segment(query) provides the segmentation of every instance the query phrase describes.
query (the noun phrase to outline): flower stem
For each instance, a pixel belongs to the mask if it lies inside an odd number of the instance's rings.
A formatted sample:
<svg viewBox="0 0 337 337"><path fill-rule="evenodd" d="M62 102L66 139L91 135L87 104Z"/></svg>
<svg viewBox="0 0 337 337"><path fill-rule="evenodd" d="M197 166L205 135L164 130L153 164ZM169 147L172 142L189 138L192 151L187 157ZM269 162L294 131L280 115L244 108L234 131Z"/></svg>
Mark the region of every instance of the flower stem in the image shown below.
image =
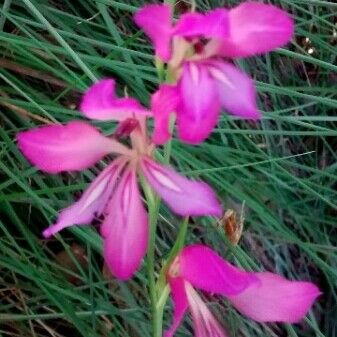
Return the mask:
<svg viewBox="0 0 337 337"><path fill-rule="evenodd" d="M150 223L150 228L148 249L147 254L147 265L148 283L151 306L152 323L152 327L153 337L162 337L162 318L159 310L157 310L157 294L156 290L155 269L155 244L156 232L158 216L159 212L160 200L153 192L151 188L148 186L144 190L148 203Z"/></svg>
<svg viewBox="0 0 337 337"><path fill-rule="evenodd" d="M144 191L148 204L150 223L150 231L147 258L147 267L148 283L151 306L152 326L153 337L162 337L162 331L163 329L162 324L164 307L169 294L169 289L165 279L166 272L175 257L181 249L183 247L187 231L188 217L184 218L181 224L177 238L174 245L171 250L166 262L161 271L158 280L158 284L156 283L155 272L155 242L157 225L160 205L160 200L158 196L156 196L150 186L145 183L143 186Z"/></svg>

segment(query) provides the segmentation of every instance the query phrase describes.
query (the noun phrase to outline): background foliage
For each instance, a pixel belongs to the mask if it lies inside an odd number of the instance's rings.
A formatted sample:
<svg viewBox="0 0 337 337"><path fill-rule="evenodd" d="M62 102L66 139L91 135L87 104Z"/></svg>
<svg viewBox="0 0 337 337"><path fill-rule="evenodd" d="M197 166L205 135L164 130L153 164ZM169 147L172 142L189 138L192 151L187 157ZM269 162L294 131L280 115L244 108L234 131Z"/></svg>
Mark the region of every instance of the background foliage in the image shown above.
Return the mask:
<svg viewBox="0 0 337 337"><path fill-rule="evenodd" d="M4 0L0 14L0 292L0 336L85 336L150 336L149 307L144 268L129 282L121 283L110 277L102 261L100 239L95 226L85 226L63 231L56 239L42 240L41 231L53 221L58 211L77 198L97 171L93 169L78 174L45 175L29 165L16 148L15 135L20 131L39 125L83 118L76 109L81 94L95 79L112 76L118 80L120 93L126 90L146 104L158 81L152 58L152 49L142 32L138 31L131 19L132 15L144 2L136 0L126 2L107 0ZM230 244L218 219L191 219L188 238L190 242L201 241L213 246L226 258L247 269L275 271L293 279L310 280L318 284L324 293L312 311L302 323L293 326L257 324L240 316L226 301L214 296L208 297L214 313L233 336L302 336L337 337L336 283L337 277L336 176L337 172L336 153L337 18L335 1L306 0L278 0L272 2L293 13L296 21L296 37L288 48L278 50L265 56L237 61L238 65L255 78L259 93L259 106L265 115L260 123L246 123L224 114L211 138L204 144L194 147L173 141L171 164L189 176L202 178L216 188L226 208L245 209L244 233L238 247ZM162 205L157 247L158 268L176 236L181 219L173 216ZM196 7L202 11L219 6L232 6L240 1L217 1L199 0ZM176 336L192 336L192 330L188 317ZM115 123L95 123L107 133L114 131ZM165 312L165 326L170 320L170 311Z"/></svg>

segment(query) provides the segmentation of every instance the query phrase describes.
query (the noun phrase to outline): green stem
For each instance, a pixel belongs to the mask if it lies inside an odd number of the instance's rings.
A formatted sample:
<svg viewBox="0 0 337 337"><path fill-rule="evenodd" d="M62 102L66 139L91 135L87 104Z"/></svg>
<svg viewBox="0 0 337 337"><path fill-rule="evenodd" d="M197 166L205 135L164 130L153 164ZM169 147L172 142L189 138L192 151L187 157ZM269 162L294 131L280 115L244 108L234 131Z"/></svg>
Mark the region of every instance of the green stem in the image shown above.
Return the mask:
<svg viewBox="0 0 337 337"><path fill-rule="evenodd" d="M148 283L151 306L152 324L153 337L162 337L162 324L164 307L169 294L169 289L165 279L167 270L175 257L182 248L183 247L187 231L188 221L188 217L184 218L180 227L178 235L174 245L171 250L168 258L160 273L158 281L158 288L155 279L155 242L157 225L159 212L160 200L154 193L150 187L146 184L144 184L144 190L148 203L150 223L150 231L147 258L147 265Z"/></svg>
<svg viewBox="0 0 337 337"><path fill-rule="evenodd" d="M166 280L166 276L168 269L175 258L182 248L183 248L186 236L188 224L188 217L184 218L180 226L177 238L170 252L168 257L165 262L161 270L158 280L158 293L162 294L163 293L165 292L165 288L167 287Z"/></svg>
<svg viewBox="0 0 337 337"><path fill-rule="evenodd" d="M148 204L150 225L149 236L149 241L147 255L147 265L148 283L151 306L152 324L153 337L162 337L162 319L160 313L157 309L157 294L156 290L155 269L155 244L156 232L158 216L159 212L160 200L154 193L150 187L145 183L144 186L144 190Z"/></svg>
<svg viewBox="0 0 337 337"><path fill-rule="evenodd" d="M158 333L160 330L160 336L162 336L163 316L165 305L169 295L170 291L168 284L167 283L161 292L161 293L158 299L156 307L157 317Z"/></svg>

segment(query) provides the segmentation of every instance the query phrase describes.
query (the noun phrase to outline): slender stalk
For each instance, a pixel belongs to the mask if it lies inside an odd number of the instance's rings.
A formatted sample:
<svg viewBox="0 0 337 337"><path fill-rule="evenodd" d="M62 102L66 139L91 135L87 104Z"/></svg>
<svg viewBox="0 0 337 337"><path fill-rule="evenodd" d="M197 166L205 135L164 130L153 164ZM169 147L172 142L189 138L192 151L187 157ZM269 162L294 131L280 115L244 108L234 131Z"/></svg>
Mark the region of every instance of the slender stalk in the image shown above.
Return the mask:
<svg viewBox="0 0 337 337"><path fill-rule="evenodd" d="M150 233L147 256L147 267L148 281L151 305L153 337L162 337L162 324L164 307L169 294L169 287L166 285L163 277L159 277L158 284L162 279L164 287L157 292L158 288L156 287L155 270L155 242L157 225L160 205L160 199L146 183L144 191L148 202L150 222ZM165 69L164 65L160 60L156 58L155 63L160 82L165 82ZM165 163L169 164L172 145L170 140L169 144L164 147L164 155ZM169 3L174 7L175 0L170 0ZM172 130L174 123L171 123L170 128Z"/></svg>
<svg viewBox="0 0 337 337"><path fill-rule="evenodd" d="M144 187L145 196L148 202L150 225L149 242L147 256L147 267L148 283L151 306L152 326L153 337L162 337L162 324L164 307L169 294L169 288L165 280L166 271L174 258L183 246L187 231L188 221L188 217L184 218L180 227L178 235L175 243L164 266L161 271L158 282L158 286L157 287L155 276L155 242L159 211L160 200L154 193L150 187L145 182Z"/></svg>
<svg viewBox="0 0 337 337"><path fill-rule="evenodd" d="M157 318L156 322L158 327L158 335L160 331L160 336L162 336L163 316L165 305L170 292L170 289L168 285L166 284L157 300L156 310L157 314Z"/></svg>
<svg viewBox="0 0 337 337"><path fill-rule="evenodd" d="M147 269L148 283L151 306L152 323L152 327L153 337L162 337L162 318L159 317L159 311L157 311L157 294L156 290L155 269L155 242L158 217L159 212L160 200L154 193L150 187L146 184L144 184L144 190L148 204L149 212L150 226L149 237L149 241L147 255Z"/></svg>

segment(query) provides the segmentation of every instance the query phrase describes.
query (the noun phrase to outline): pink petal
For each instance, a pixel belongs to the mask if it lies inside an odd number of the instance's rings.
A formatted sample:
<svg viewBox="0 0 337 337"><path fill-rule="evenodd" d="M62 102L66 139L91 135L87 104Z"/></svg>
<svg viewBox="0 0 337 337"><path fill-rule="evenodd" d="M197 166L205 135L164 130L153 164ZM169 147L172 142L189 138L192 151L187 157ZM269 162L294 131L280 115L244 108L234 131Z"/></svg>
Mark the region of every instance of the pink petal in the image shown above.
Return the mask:
<svg viewBox="0 0 337 337"><path fill-rule="evenodd" d="M308 312L316 298L320 295L320 291L314 284L309 282L289 281L278 275L271 273L254 273L261 282L254 284L238 295L229 297L229 299L238 310L243 314L257 321L264 322L287 322L292 323L300 321Z"/></svg>
<svg viewBox="0 0 337 337"><path fill-rule="evenodd" d="M82 170L92 165L110 152L123 152L124 148L121 144L104 136L93 127L85 122L74 121L64 125L57 125L45 126L28 131L19 133L17 138L19 147L28 160L42 170L51 173L56 173L68 170Z"/></svg>
<svg viewBox="0 0 337 337"><path fill-rule="evenodd" d="M188 300L189 306L191 311L194 324L195 337L229 337L222 328L209 310L206 305L197 293L189 283L185 282L186 295Z"/></svg>
<svg viewBox="0 0 337 337"><path fill-rule="evenodd" d="M151 107L154 117L154 131L152 139L155 144L163 144L169 140L171 136L169 129L170 117L171 113L175 113L175 111L179 101L179 96L177 92L176 87L170 85L162 84L156 92L152 95L151 100Z"/></svg>
<svg viewBox="0 0 337 337"><path fill-rule="evenodd" d="M222 209L220 204L211 188L205 183L190 180L180 175L171 168L161 165L145 157L140 164L144 175L149 183L160 196L170 207L174 212L180 215L185 216L191 215L192 216L210 215L219 216L222 214Z"/></svg>
<svg viewBox="0 0 337 337"><path fill-rule="evenodd" d="M179 85L181 99L177 114L178 133L181 140L188 143L195 144L202 142L211 132L217 122L220 110L220 104L218 95L216 89L216 84L209 74L206 66L191 62L189 62L184 65L183 72Z"/></svg>
<svg viewBox="0 0 337 337"><path fill-rule="evenodd" d="M197 288L213 293L221 294L225 296L234 295L242 292L249 286L258 282L254 274L245 272L233 266L219 256L216 252L204 245L191 245L184 248L179 255L180 276Z"/></svg>
<svg viewBox="0 0 337 337"><path fill-rule="evenodd" d="M148 36L153 44L155 48L156 53L162 60L166 62L170 60L171 54L171 50L170 46L171 40L171 33L172 29L171 22L171 9L169 5L164 5L152 4L150 5L146 5L135 14L134 20L139 27L141 27Z"/></svg>
<svg viewBox="0 0 337 337"><path fill-rule="evenodd" d="M268 52L274 49L282 46L289 42L293 35L294 28L294 24L288 13L274 6L251 1L247 1L232 9L229 14L230 18L230 24L231 38L221 41L221 55L228 57L245 57Z"/></svg>
<svg viewBox="0 0 337 337"><path fill-rule="evenodd" d="M188 303L185 290L185 282L182 278L178 277L169 278L169 283L171 291L171 294L174 305L173 321L169 329L165 331L164 337L172 337L183 319L186 311L188 307Z"/></svg>
<svg viewBox="0 0 337 337"><path fill-rule="evenodd" d="M92 182L87 190L83 194L79 200L61 212L58 218L57 223L44 230L43 235L46 239L65 228L76 224L80 225L90 223L96 215L97 216L101 215L113 191L120 172L125 164L125 159L116 159L113 163L103 170L97 178Z"/></svg>
<svg viewBox="0 0 337 337"><path fill-rule="evenodd" d="M108 213L102 225L102 234L105 238L104 243L104 257L113 275L120 279L125 280L131 277L139 267L140 263L146 252L148 240L148 217L141 200L141 196L138 188L135 171L132 169L127 169L124 173L115 193L107 208Z"/></svg>
<svg viewBox="0 0 337 337"><path fill-rule="evenodd" d="M221 38L223 39L229 36L229 11L225 9L216 9L205 14L195 13L188 13L183 15L177 23L173 31L174 35L186 37L196 37L200 36L208 38Z"/></svg>
<svg viewBox="0 0 337 337"><path fill-rule="evenodd" d="M229 113L247 119L259 119L261 115L257 108L256 101L256 92L254 84L251 78L249 77L234 66L226 62L218 61L208 62L208 70L216 84L216 89L222 105Z"/></svg>
<svg viewBox="0 0 337 337"><path fill-rule="evenodd" d="M146 115L150 115L151 113L140 105L134 98L116 98L115 93L115 81L112 79L105 79L99 81L91 86L83 96L80 106L80 111L88 118L99 120L113 120L122 121L128 118L132 118L135 114Z"/></svg>

